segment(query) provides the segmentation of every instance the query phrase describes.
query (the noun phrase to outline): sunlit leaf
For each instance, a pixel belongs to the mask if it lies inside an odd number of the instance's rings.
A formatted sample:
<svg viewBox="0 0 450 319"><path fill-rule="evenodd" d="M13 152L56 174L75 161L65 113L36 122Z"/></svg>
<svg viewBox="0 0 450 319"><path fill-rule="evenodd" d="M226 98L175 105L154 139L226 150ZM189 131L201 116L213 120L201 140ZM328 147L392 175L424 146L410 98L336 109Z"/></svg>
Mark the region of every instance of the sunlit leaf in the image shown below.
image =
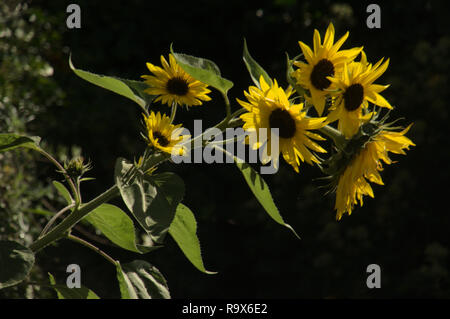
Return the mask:
<svg viewBox="0 0 450 319"><path fill-rule="evenodd" d="M67 189L63 184L57 181L53 181L52 183L60 195L65 199L68 204L71 204L73 201L69 191Z"/></svg>
<svg viewBox="0 0 450 319"><path fill-rule="evenodd" d="M143 82L132 80L127 80L112 76L101 75L75 68L70 57L69 62L70 67L74 72L77 75L81 78L93 84L123 96L135 102L144 109L147 103L151 102L153 98L152 96L146 96L143 92L147 85Z"/></svg>
<svg viewBox="0 0 450 319"><path fill-rule="evenodd" d="M13 133L0 133L0 153L5 151L9 151L18 148L26 148L36 150L40 150L39 146L40 138L36 136L30 137Z"/></svg>
<svg viewBox="0 0 450 319"><path fill-rule="evenodd" d="M140 260L136 260L130 263L124 264L122 266L117 267L118 278L122 299L170 299L170 293L165 279L157 268L145 261Z"/></svg>
<svg viewBox="0 0 450 319"><path fill-rule="evenodd" d="M170 225L169 232L180 248L191 263L199 270L208 274L216 274L216 272L212 272L205 269L202 258L201 253L200 243L197 236L197 224L194 215L190 209L181 203L177 206L175 217Z"/></svg>
<svg viewBox="0 0 450 319"><path fill-rule="evenodd" d="M55 280L52 274L48 273L51 286L50 287L54 289L57 293L58 299L100 299L97 294L96 294L91 290L90 289L83 286L79 288L70 288L64 285L60 285L56 284Z"/></svg>
<svg viewBox="0 0 450 319"><path fill-rule="evenodd" d="M145 253L160 247L154 246L150 246L148 247L136 244L136 238L135 229L132 221L124 211L114 205L108 204L102 204L86 216L85 219L96 228L101 231L104 236L120 247L138 253Z"/></svg>
<svg viewBox="0 0 450 319"><path fill-rule="evenodd" d="M164 238L175 215L175 211L178 204L182 199L184 195L184 183L176 174L170 173L166 173L154 175L138 175L133 181L129 182L126 179L127 172L131 169L132 164L123 159L119 158L116 163L115 174L115 180L121 194L122 198L130 211L145 231L149 234L153 241L160 243Z"/></svg>
<svg viewBox="0 0 450 319"><path fill-rule="evenodd" d="M244 177L250 189L253 193L257 200L258 200L270 217L278 223L288 228L300 239L300 238L291 226L285 223L276 206L274 202L269 188L267 184L264 180L249 164L244 162L242 163L237 162L235 157L236 165L240 170Z"/></svg>
<svg viewBox="0 0 450 319"><path fill-rule="evenodd" d="M261 76L262 76L267 84L271 85L273 84L272 80L267 73L253 58L250 54L248 50L247 44L245 38L244 40L243 59L250 75L253 81L258 88L260 88L260 83L259 81Z"/></svg>
<svg viewBox="0 0 450 319"><path fill-rule="evenodd" d="M220 91L224 95L226 95L229 89L233 86L232 82L226 79L221 77L220 71L217 65L213 61L203 58L195 57L190 55L179 53L175 53L171 46L171 51L175 58L177 62L181 67L185 71L189 74L194 78L206 84L215 88Z"/></svg>

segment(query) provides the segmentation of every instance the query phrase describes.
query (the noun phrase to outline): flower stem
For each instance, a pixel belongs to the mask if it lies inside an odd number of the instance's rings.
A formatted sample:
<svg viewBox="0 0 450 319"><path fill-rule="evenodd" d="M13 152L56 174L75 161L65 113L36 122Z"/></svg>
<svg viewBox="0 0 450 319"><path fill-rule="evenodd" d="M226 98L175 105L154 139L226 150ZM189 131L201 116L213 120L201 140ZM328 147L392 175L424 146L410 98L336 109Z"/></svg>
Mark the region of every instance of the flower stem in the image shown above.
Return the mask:
<svg viewBox="0 0 450 319"><path fill-rule="evenodd" d="M39 236L39 238L43 237L47 232L53 224L57 219L58 218L63 215L66 211L71 209L75 207L75 203L73 203L65 207L55 214L50 220L44 228Z"/></svg>
<svg viewBox="0 0 450 319"><path fill-rule="evenodd" d="M225 94L223 94L224 99L226 108L226 120L227 122L231 120L232 116L231 113L231 109L230 102L227 95Z"/></svg>
<svg viewBox="0 0 450 319"><path fill-rule="evenodd" d="M88 242L83 239L78 237L68 233L67 238L84 246L98 253L99 254L115 266L117 265L117 263L114 259L104 252L99 248L92 244Z"/></svg>
<svg viewBox="0 0 450 319"><path fill-rule="evenodd" d="M77 190L77 188L65 169L56 159L44 150L40 148L37 150L59 169L59 170L64 176L71 189L72 193L75 199L75 202L76 206L80 205L81 203L79 194Z"/></svg>
<svg viewBox="0 0 450 319"><path fill-rule="evenodd" d="M173 101L171 109L170 122L172 124L175 118L176 113L177 109L177 104L178 103L174 102Z"/></svg>
<svg viewBox="0 0 450 319"><path fill-rule="evenodd" d="M328 125L326 125L318 130L320 131L320 132L332 139L335 145L340 149L342 149L345 145L345 140L346 140L344 136L341 132L334 128Z"/></svg>

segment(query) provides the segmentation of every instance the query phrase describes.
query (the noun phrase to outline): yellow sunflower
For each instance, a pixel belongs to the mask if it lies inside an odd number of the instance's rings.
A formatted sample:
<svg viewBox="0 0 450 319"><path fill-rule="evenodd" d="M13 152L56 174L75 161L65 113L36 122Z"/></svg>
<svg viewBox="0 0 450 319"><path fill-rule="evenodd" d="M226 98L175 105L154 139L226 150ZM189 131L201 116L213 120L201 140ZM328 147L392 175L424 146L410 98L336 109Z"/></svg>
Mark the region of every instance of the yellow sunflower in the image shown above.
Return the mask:
<svg viewBox="0 0 450 319"><path fill-rule="evenodd" d="M367 113L368 101L381 107L392 109L392 107L386 99L378 94L390 86L374 84L372 83L381 76L386 70L389 63L389 58L383 64L383 58L373 66L367 63L366 55L362 53L361 62L353 62L348 65L344 63L344 70L340 77L327 77L335 85L338 90L330 93L333 98L333 105L328 116L328 121L332 122L339 120L338 125L338 129L344 133L345 137L350 138L356 133L361 123L370 119L373 113Z"/></svg>
<svg viewBox="0 0 450 319"><path fill-rule="evenodd" d="M171 53L169 59L170 65L162 55L161 58L161 63L163 68L154 65L150 63L146 64L148 68L154 75L145 75L141 76L149 86L144 92L149 94L158 96L154 101L160 101L164 104L171 106L175 103L179 105L193 106L194 105L201 105L203 101L210 101L211 99L207 94L211 92L206 84L194 79L179 66Z"/></svg>
<svg viewBox="0 0 450 319"><path fill-rule="evenodd" d="M175 125L171 124L169 117L164 114L151 112L151 114L147 117L144 113L144 119L147 131L147 141L149 145L169 154L180 155L185 155L185 148L180 143L190 137L187 135L181 135L183 129L181 124Z"/></svg>
<svg viewBox="0 0 450 319"><path fill-rule="evenodd" d="M244 130L250 132L250 138L245 141L254 143L251 146L254 151L262 146L266 148L263 152L264 156L262 160L264 165L272 159L276 168L278 164L279 151L283 154L284 159L294 168L296 172L299 172L300 161L305 161L310 164L314 162L319 163L318 159L310 150L317 152L326 153L324 149L310 139L321 140L325 140L321 136L309 131L323 127L326 118L306 118L306 112L303 111L303 104L292 104L288 98L294 92L290 86L286 91L279 87L275 79L273 86L269 86L261 75L260 80L260 89L254 86L249 86L249 92L244 92L248 102L237 99L238 103L249 112L239 116L246 123L242 126ZM271 144L279 142L278 154L271 154ZM272 136L270 128L278 128L278 136ZM267 134L260 135L260 129L266 129Z"/></svg>
<svg viewBox="0 0 450 319"><path fill-rule="evenodd" d="M299 40L299 44L307 63L297 61L293 63L299 68L293 74L299 84L304 88L309 90L311 96L309 97L320 117L324 109L326 97L328 90L334 89L333 83L326 77L331 76L339 76L343 69L345 63L349 63L358 55L362 48L354 48L347 50L338 51L348 37L349 31L334 44L335 29L331 22L327 29L323 43L321 42L321 38L318 30L314 30L314 51L304 43Z"/></svg>
<svg viewBox="0 0 450 319"><path fill-rule="evenodd" d="M405 155L404 149L409 149L409 146L416 146L408 137L404 136L410 128L412 124L400 132L383 130L364 146L361 150L351 161L339 178L336 191L336 198L335 209L338 211L336 217L338 221L346 212L350 215L354 207L359 202L362 207L363 203L363 196L367 195L373 198L374 194L369 182L384 185L379 172L383 169L382 162L389 164L394 162L388 157L388 152Z"/></svg>

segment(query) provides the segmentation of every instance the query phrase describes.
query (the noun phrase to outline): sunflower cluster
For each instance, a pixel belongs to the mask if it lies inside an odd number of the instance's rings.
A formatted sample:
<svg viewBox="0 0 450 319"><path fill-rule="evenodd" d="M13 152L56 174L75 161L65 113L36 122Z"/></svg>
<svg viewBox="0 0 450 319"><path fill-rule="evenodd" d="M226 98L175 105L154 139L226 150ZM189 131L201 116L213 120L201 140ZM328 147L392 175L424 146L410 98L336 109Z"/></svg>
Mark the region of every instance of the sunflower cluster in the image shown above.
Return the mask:
<svg viewBox="0 0 450 319"><path fill-rule="evenodd" d="M388 69L389 59L381 59L375 64L368 63L363 47L341 49L350 34L347 32L335 42L335 30L333 24L329 24L322 42L319 31L315 29L312 48L300 41L299 44L304 60L294 60L289 62L288 82L294 85L298 97L293 97L294 90L289 86L286 90L280 89L275 79L270 86L261 76L258 87L250 86L248 92L244 92L248 102L236 100L249 112L240 116L244 123L243 129L257 133L260 128L278 128L279 134L280 151L286 161L298 172L300 162L315 163L326 173L331 181L331 188L336 194L336 216L338 220L346 213L351 214L356 204L363 205L363 196L375 197L370 183L384 184L379 173L383 168L382 163L389 164L393 162L387 153L405 154L404 150L415 144L405 136L410 126L399 132L391 125L386 123L387 116L377 122L379 114L383 108L389 110L394 108L380 93L390 86L373 83ZM317 130L335 141L334 154L323 162L314 152L326 153L326 151L312 140L325 140L322 136L311 130ZM255 149L264 146L268 149L271 142L271 135L266 140L260 138L251 146ZM315 117L306 114L311 105L315 111ZM279 154L270 154L272 158Z"/></svg>
<svg viewBox="0 0 450 319"><path fill-rule="evenodd" d="M332 23L327 29L322 43L318 30L314 30L313 45L312 49L303 42L299 42L305 61L296 61L292 63L298 67L291 75L301 87L306 90L305 101L313 105L318 115L326 117L326 122L329 127L333 123L337 123L337 129L343 136L342 143L336 147L337 152L321 165L324 172L328 173L331 184L336 194L335 208L337 212L336 217L339 221L345 213L351 214L356 204L363 205L363 196L375 197L370 183L384 185L379 172L383 169L383 163L388 164L394 163L387 153L405 154L404 150L415 144L405 136L411 125L400 131L396 131L396 127L386 123L387 116L378 121L379 114L383 108L389 110L394 109L391 105L380 93L390 86L373 83L388 69L389 59L381 59L374 64L368 62L367 57L362 47L340 50L342 46L348 37L348 32L334 43L335 30Z"/></svg>
<svg viewBox="0 0 450 319"><path fill-rule="evenodd" d="M358 203L362 206L364 196L375 197L370 183L384 185L380 173L384 164L392 164L389 153L404 154L414 143L405 136L411 125L404 129L387 122L389 111L394 108L380 93L390 86L375 83L387 70L390 60L382 58L374 64L370 63L362 47L341 49L349 36L348 31L335 42L335 27L330 23L322 40L319 30L314 31L312 47L299 40L301 55L292 61L288 59L287 78L290 85L285 89L279 86L277 80L269 77L264 70L257 75L252 74L255 84L244 91L245 100L235 99L243 109L239 116L243 128L249 135L244 141L252 150L261 150L263 165L271 161L277 168L279 155L299 174L301 162L317 166L325 173L336 196L335 207L338 221L346 213L350 215ZM181 135L182 126L172 124L176 105L190 107L210 100L208 86L190 75L178 63L171 53L168 61L161 55L162 68L147 62L147 66L152 75L142 75L148 86L145 92L156 97L155 100L172 107L172 117L153 112L144 115L146 130L146 139L149 145L163 152L183 154L184 149L176 145L189 136ZM334 144L331 152L327 152L319 143L325 140L329 137ZM318 153L331 153L328 159L322 160ZM271 147L273 143L279 143L274 153ZM384 108L388 113L378 121Z"/></svg>

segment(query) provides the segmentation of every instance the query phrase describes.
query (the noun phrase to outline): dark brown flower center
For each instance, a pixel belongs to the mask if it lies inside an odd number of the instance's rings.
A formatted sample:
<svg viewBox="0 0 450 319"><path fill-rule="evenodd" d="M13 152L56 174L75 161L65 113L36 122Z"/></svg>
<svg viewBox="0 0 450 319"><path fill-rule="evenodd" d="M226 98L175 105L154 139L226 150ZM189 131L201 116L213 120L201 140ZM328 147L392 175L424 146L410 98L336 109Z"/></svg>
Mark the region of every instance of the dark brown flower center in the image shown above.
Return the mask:
<svg viewBox="0 0 450 319"><path fill-rule="evenodd" d="M175 77L168 80L166 86L167 91L171 94L182 96L186 95L188 93L189 89L188 83L187 83L185 79L179 77Z"/></svg>
<svg viewBox="0 0 450 319"><path fill-rule="evenodd" d="M169 145L169 140L163 135L160 132L156 131L152 133L154 134L153 135L154 139L158 139L158 144L162 146L163 147L165 147Z"/></svg>
<svg viewBox="0 0 450 319"><path fill-rule="evenodd" d="M359 108L359 107L363 101L364 95L364 89L362 85L358 83L357 84L353 84L348 87L345 91L343 95L345 108L348 111L353 111Z"/></svg>
<svg viewBox="0 0 450 319"><path fill-rule="evenodd" d="M296 129L296 125L295 121L292 117L288 111L281 109L276 109L270 114L269 118L269 122L270 128L279 128L279 136L282 138L291 138L295 135Z"/></svg>
<svg viewBox="0 0 450 319"><path fill-rule="evenodd" d="M333 76L334 74L334 66L332 62L326 59L321 59L314 67L311 73L310 78L311 82L315 88L319 90L323 90L329 87L331 83L326 77L329 76Z"/></svg>

